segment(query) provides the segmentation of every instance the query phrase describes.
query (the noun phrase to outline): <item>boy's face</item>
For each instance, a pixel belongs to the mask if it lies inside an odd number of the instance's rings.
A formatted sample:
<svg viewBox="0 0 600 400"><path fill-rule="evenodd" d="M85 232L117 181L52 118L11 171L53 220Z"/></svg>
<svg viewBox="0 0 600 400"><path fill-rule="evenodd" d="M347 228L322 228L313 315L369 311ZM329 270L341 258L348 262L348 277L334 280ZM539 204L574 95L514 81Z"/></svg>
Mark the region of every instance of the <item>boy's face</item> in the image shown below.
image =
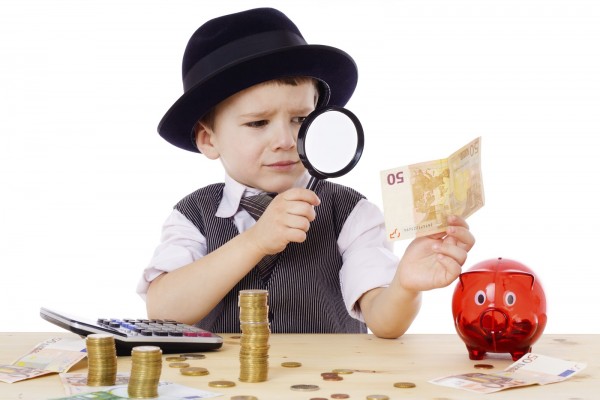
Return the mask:
<svg viewBox="0 0 600 400"><path fill-rule="evenodd" d="M220 159L227 173L235 180L247 186L270 192L281 192L293 187L295 182L303 175L305 169L299 158L296 145L298 132L302 122L309 113L314 110L317 97L317 90L311 80L295 86L270 82L257 85L242 91L225 100L216 107L212 129L203 125L199 130L196 142L201 152L211 159Z"/></svg>

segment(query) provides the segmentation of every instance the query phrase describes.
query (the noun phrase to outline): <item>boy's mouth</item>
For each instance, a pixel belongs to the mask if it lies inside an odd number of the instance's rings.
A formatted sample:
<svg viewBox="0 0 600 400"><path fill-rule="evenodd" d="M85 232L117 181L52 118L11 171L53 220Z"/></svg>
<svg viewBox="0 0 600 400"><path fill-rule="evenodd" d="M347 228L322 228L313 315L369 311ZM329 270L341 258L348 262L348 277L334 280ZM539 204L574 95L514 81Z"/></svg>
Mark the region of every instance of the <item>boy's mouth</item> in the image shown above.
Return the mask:
<svg viewBox="0 0 600 400"><path fill-rule="evenodd" d="M279 161L269 164L267 164L267 166L272 167L286 167L289 165L294 165L298 163L300 161L294 161L289 160L285 161Z"/></svg>
<svg viewBox="0 0 600 400"><path fill-rule="evenodd" d="M287 161L280 161L272 163L265 165L268 167L279 169L288 169L294 167L297 163L298 165L299 161L285 160Z"/></svg>

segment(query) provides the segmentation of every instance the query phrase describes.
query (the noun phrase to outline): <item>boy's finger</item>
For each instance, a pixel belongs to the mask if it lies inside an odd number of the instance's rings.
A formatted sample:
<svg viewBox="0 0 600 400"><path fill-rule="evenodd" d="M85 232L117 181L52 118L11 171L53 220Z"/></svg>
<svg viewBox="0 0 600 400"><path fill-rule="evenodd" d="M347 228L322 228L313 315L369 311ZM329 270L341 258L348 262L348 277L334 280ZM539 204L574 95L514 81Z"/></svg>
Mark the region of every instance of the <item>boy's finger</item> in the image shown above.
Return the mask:
<svg viewBox="0 0 600 400"><path fill-rule="evenodd" d="M459 216L455 215L452 215L448 217L447 222L449 226L461 226L466 228L469 229L469 226L465 219Z"/></svg>
<svg viewBox="0 0 600 400"><path fill-rule="evenodd" d="M293 188L284 192L279 195L285 200L290 201L303 201L308 203L314 206L320 204L320 200L316 194L312 191L307 189L301 188Z"/></svg>

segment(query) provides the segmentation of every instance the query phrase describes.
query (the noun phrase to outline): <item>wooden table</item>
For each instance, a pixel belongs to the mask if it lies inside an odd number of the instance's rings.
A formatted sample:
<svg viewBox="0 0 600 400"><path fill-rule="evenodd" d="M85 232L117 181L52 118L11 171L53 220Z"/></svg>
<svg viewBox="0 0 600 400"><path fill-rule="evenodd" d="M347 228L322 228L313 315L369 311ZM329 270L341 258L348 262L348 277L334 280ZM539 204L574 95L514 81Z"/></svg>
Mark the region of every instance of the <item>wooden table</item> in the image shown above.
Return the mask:
<svg viewBox="0 0 600 400"><path fill-rule="evenodd" d="M391 399L426 399L430 400L499 399L519 400L550 399L579 400L600 398L600 335L544 335L533 347L533 352L553 357L587 363L587 368L571 379L560 383L507 390L485 395L439 386L427 382L431 379L452 374L483 371L474 369L475 361L469 360L465 346L456 335L409 334L395 340L380 339L371 335L351 334L344 335L334 334L271 334L269 356L269 381L260 383L246 383L238 381L239 371L239 335L223 334L224 344L221 350L206 353L206 359L189 361L192 366L202 366L210 371L210 375L194 377L181 375L177 369L169 368L164 361L161 380L173 382L207 391L224 393L216 399L229 399L235 395L254 395L260 400L275 399L279 400L308 399L318 397L330 399L333 393L347 393L351 399L363 399L372 394L385 394ZM66 396L58 374L53 374L11 384L0 382L0 399L45 399ZM66 333L0 333L0 364L9 364L28 352L33 346L49 338L76 336ZM513 362L508 354L492 354L482 362L494 365L494 369L482 372L501 371ZM320 374L335 368L354 369L354 373L343 376L343 381L324 381ZM229 380L237 382L234 388L215 389L208 386L208 381ZM291 391L290 386L296 384L316 384L321 389L313 392ZM130 357L119 357L118 372L130 372ZM414 382L417 387L410 389L395 388L393 384L400 381ZM84 360L68 371L86 373L88 363ZM280 365L285 361L296 361L303 364L298 368L285 368Z"/></svg>

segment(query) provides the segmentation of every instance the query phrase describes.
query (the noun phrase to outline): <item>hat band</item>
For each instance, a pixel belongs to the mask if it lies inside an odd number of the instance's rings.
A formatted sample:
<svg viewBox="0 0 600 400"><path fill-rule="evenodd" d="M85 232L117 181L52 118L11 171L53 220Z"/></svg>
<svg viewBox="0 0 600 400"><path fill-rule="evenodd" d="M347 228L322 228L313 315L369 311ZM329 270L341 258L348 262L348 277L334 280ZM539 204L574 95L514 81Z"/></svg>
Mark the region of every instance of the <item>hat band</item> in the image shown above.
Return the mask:
<svg viewBox="0 0 600 400"><path fill-rule="evenodd" d="M214 73L231 63L238 62L244 58L257 55L264 52L268 52L287 47L303 45L307 44L305 40L299 35L292 32L279 30L265 32L245 37L229 43L213 51L198 61L188 72L183 78L184 91L186 91L205 79L209 75ZM210 71L210 74L206 75L206 71Z"/></svg>

